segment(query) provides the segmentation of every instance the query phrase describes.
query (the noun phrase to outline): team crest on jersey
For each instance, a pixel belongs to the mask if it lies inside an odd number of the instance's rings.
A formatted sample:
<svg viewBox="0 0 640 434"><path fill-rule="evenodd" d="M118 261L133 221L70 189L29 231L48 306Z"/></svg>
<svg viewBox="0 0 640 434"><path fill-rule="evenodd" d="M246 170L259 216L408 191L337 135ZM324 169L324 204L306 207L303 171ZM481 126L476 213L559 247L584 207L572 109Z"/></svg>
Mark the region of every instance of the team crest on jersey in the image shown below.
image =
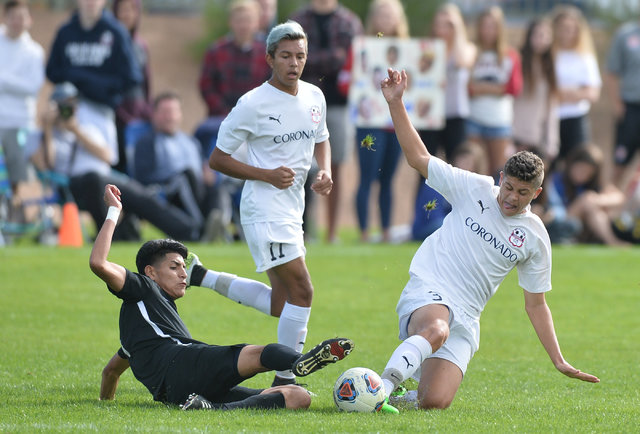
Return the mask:
<svg viewBox="0 0 640 434"><path fill-rule="evenodd" d="M526 237L525 231L521 228L520 227L516 227L512 232L509 238L509 242L515 247L522 247L524 244Z"/></svg>
<svg viewBox="0 0 640 434"><path fill-rule="evenodd" d="M320 122L321 118L321 110L319 106L315 105L313 106L312 106L310 110L311 114L311 118L313 122L313 123L317 124Z"/></svg>

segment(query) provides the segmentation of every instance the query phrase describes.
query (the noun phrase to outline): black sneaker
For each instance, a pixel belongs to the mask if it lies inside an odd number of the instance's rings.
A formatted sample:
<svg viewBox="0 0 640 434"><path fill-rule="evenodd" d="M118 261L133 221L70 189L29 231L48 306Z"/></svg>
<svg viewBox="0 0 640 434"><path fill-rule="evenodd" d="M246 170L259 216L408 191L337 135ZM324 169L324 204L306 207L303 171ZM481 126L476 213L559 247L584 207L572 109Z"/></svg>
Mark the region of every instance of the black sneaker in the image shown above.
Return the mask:
<svg viewBox="0 0 640 434"><path fill-rule="evenodd" d="M194 393L190 394L185 403L179 407L183 410L210 410L215 408L213 404L208 400L202 396Z"/></svg>
<svg viewBox="0 0 640 434"><path fill-rule="evenodd" d="M354 349L354 344L352 340L345 338L327 339L305 354L301 355L294 363L292 370L295 376L306 376L324 367L328 364L337 362L347 356Z"/></svg>

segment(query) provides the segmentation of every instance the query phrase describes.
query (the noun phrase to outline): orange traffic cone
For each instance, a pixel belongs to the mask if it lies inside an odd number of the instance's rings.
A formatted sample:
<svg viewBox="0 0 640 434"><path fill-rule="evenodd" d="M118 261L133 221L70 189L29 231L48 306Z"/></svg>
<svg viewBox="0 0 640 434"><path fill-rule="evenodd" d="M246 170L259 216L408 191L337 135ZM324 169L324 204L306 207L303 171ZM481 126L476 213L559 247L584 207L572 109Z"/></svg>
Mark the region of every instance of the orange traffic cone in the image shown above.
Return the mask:
<svg viewBox="0 0 640 434"><path fill-rule="evenodd" d="M58 246L81 247L83 244L83 239L82 230L79 217L79 211L77 205L72 202L68 202L63 205L62 214L62 221L58 235Z"/></svg>

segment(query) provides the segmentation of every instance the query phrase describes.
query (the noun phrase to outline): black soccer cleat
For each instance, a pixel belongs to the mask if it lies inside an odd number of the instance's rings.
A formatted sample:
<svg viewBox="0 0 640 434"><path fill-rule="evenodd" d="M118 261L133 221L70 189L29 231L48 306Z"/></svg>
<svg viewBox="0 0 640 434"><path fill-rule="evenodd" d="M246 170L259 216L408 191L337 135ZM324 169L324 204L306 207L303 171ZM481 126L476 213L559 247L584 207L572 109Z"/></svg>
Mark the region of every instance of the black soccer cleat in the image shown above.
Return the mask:
<svg viewBox="0 0 640 434"><path fill-rule="evenodd" d="M354 346L353 341L347 338L337 338L325 340L321 343L305 354L301 355L294 363L292 370L296 376L306 376L326 366L327 364L334 363L345 358L353 350Z"/></svg>
<svg viewBox="0 0 640 434"><path fill-rule="evenodd" d="M194 393L190 394L185 403L179 407L183 410L211 410L215 408L213 404L208 400L202 396Z"/></svg>

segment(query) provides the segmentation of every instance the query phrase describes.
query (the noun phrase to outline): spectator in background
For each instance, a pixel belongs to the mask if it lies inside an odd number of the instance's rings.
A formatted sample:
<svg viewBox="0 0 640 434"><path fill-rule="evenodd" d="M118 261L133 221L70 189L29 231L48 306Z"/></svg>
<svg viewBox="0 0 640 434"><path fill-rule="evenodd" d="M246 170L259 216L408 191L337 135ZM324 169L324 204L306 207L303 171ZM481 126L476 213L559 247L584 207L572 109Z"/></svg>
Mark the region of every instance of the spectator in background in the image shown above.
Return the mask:
<svg viewBox="0 0 640 434"><path fill-rule="evenodd" d="M35 129L36 101L38 93L44 81L44 52L41 46L31 39L29 32L32 22L27 0L9 0L3 6L3 23L0 27L0 57L2 66L0 66L0 139L12 192L16 201L20 184L27 180L26 162L23 148L25 144L28 131Z"/></svg>
<svg viewBox="0 0 640 434"><path fill-rule="evenodd" d="M445 116L445 127L440 130L422 130L420 134L430 153L434 155L441 149L445 152L446 159L450 161L457 147L466 140L466 124L469 113L469 99L468 88L470 71L476 56L476 46L468 40L465 24L458 6L452 3L446 3L439 8L434 17L431 31L432 37L440 39L445 43L446 55ZM421 178L421 185L425 180Z"/></svg>
<svg viewBox="0 0 640 434"><path fill-rule="evenodd" d="M206 52L202 66L199 84L200 92L207 107L208 119L198 127L195 135L201 143L204 157L210 155L216 140L220 124L235 105L240 96L263 83L269 78L271 71L265 59L266 46L263 40L258 37L260 20L260 4L255 0L234 0L231 4L229 10L229 20L230 34L215 42Z"/></svg>
<svg viewBox="0 0 640 434"><path fill-rule="evenodd" d="M548 186L550 211L549 215L545 218L545 222L549 228L550 235L555 234L557 227L573 227L579 229L574 231L579 241L603 243L609 245L626 245L627 243L619 239L613 231L611 221L619 213L625 201L624 194L613 185L602 185L602 170L604 163L603 153L597 146L587 145L574 148L567 156L564 170L555 172ZM570 223L563 226L557 224L561 222Z"/></svg>
<svg viewBox="0 0 640 434"><path fill-rule="evenodd" d="M126 91L120 104L116 110L116 124L119 153L119 161L115 168L123 173L127 172L125 129L130 122L136 120L150 120L150 69L149 50L147 44L138 34L143 7L141 0L113 0L113 12L115 16L122 24L131 36L133 52L142 73L142 82Z"/></svg>
<svg viewBox="0 0 640 434"><path fill-rule="evenodd" d="M142 74L134 54L130 36L124 28L109 11L104 9L107 0L77 0L77 10L68 21L58 30L51 48L46 68L47 78L55 84L70 82L78 89L80 98L93 105L95 117L91 123L98 127L109 142L113 140L116 146L116 150L111 163L115 166L118 162L116 136L111 137L111 131L114 127L114 110L121 103L126 92L142 82Z"/></svg>
<svg viewBox="0 0 640 434"><path fill-rule="evenodd" d="M607 71L606 78L617 124L614 153L614 181L621 189L630 174L635 171L635 167L627 167L640 147L640 22L636 20L625 24L616 32L609 51L606 65Z"/></svg>
<svg viewBox="0 0 640 434"><path fill-rule="evenodd" d="M499 7L495 6L487 9L479 15L477 22L477 35L478 55L472 70L469 87L470 95L470 114L467 126L468 139L483 145L487 151L489 162L489 174L495 178L504 165L508 157L513 151L511 144L513 113L513 99L520 93L522 82L520 58L518 52L508 46L503 13Z"/></svg>
<svg viewBox="0 0 640 434"><path fill-rule="evenodd" d="M333 188L328 201L328 217L327 242L336 242L338 209L341 186L340 177L340 168L349 156L348 136L346 96L340 93L338 86L338 76L349 56L352 38L363 33L362 24L358 16L335 0L311 0L308 6L294 13L291 18L301 24L308 36L308 56L302 79L320 88L324 93L327 104L327 124L331 139L331 170L333 182ZM305 211L305 225L310 222L310 205L308 202ZM307 181L312 182L315 177L310 175ZM306 197L309 201L313 195L307 193ZM305 188L309 188L308 182Z"/></svg>
<svg viewBox="0 0 640 434"><path fill-rule="evenodd" d="M102 225L107 215L107 210L102 200L102 193L106 184L117 182L122 193L122 202L127 204L129 212L125 214L116 232L118 240L128 240L139 239L139 233L131 221L131 217L139 217L146 220L173 238L188 241L199 240L202 227L184 212L160 199L151 191L126 175L111 171L111 166L117 153L117 144L107 139L95 123L94 105L78 98L78 90L70 83L63 83L55 87L51 97L51 103L43 117L43 136L38 148L33 151L31 158L37 168L53 170L69 177L70 188L79 209L90 212L98 231Z"/></svg>
<svg viewBox="0 0 640 434"><path fill-rule="evenodd" d="M392 202L392 183L401 151L393 128L380 128L358 127L356 131L356 142L360 145L368 135L374 140L373 148L357 145L360 173L360 181L356 198L356 205L361 241L365 242L369 241L368 217L370 190L374 181L380 181L379 200L380 219L382 231L382 242L390 242L390 233ZM409 38L409 28L404 9L399 0L375 0L370 4L365 26L365 35L374 36L381 32L387 37ZM350 55L338 79L338 83L341 93L347 97L349 90L354 53L350 51Z"/></svg>
<svg viewBox="0 0 640 434"><path fill-rule="evenodd" d="M261 10L259 22L259 31L257 36L260 41L266 41L266 37L270 31L277 23L277 6L278 0L258 0Z"/></svg>
<svg viewBox="0 0 640 434"><path fill-rule="evenodd" d="M552 47L555 59L555 64L559 102L557 113L560 121L560 146L558 158L563 160L573 148L587 144L590 140L590 136L588 115L591 104L599 99L601 84L601 80L591 34L586 21L580 10L573 6L561 6L553 13L553 43Z"/></svg>
<svg viewBox="0 0 640 434"><path fill-rule="evenodd" d="M537 153L545 162L545 166L557 156L559 147L558 120L556 113L557 97L555 67L551 50L552 34L550 22L545 18L532 20L527 28L524 41L521 50L523 85L523 92L514 100L514 114L513 135L517 151L527 150Z"/></svg>

